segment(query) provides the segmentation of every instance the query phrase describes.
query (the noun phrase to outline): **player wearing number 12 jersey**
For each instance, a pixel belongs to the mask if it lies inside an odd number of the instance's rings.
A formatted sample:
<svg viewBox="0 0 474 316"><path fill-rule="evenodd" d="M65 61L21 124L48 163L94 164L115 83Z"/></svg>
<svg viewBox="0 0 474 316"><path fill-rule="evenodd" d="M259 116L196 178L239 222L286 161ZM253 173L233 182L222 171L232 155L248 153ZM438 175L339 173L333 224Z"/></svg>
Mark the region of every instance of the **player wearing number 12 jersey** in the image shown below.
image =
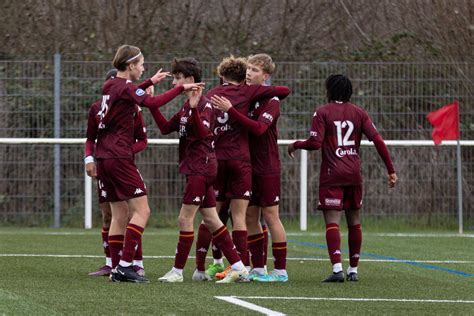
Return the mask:
<svg viewBox="0 0 474 316"><path fill-rule="evenodd" d="M342 209L345 211L348 228L348 234L350 265L347 271L347 281L358 281L357 265L359 260L362 237L359 215L359 210L362 204L362 186L361 163L359 152L362 133L373 142L387 169L389 187L393 188L397 180L397 176L386 145L365 110L349 102L352 94L352 85L350 79L343 75L330 75L326 81L327 96L329 103L317 109L313 117L309 138L305 141L297 141L288 146L288 153L292 158L296 149L316 150L321 148L322 154L322 161L320 171L319 196L318 209L323 211L326 224L326 238L330 260L333 265L333 273L323 282L344 282L344 277L341 258L339 223Z"/></svg>

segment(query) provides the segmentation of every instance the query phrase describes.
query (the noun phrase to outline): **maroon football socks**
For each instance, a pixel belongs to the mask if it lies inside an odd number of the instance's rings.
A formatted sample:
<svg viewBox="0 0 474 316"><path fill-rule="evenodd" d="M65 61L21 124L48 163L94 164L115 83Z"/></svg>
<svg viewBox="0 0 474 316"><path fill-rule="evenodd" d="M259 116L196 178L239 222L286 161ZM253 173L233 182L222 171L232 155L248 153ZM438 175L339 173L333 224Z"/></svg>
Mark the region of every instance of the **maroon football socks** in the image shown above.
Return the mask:
<svg viewBox="0 0 474 316"><path fill-rule="evenodd" d="M232 233L232 239L238 253L242 261L245 266L249 266L250 264L248 256L247 232L247 231L238 230L234 230Z"/></svg>
<svg viewBox="0 0 474 316"><path fill-rule="evenodd" d="M286 270L287 247L287 242L273 242L272 245L272 253L274 257L274 268L280 270Z"/></svg>
<svg viewBox="0 0 474 316"><path fill-rule="evenodd" d="M123 252L122 256L121 261L132 264L138 244L143 234L144 228L130 223L127 227L125 236Z"/></svg>
<svg viewBox="0 0 474 316"><path fill-rule="evenodd" d="M340 247L341 241L340 236L339 225L334 223L331 223L326 225L326 238L328 249L328 253L332 264L341 263L341 254Z"/></svg>
<svg viewBox="0 0 474 316"><path fill-rule="evenodd" d="M248 236L247 241L248 239L248 248L251 254L251 259L253 268L264 268L264 237L263 233L258 233L260 234L256 234ZM245 262L244 263L246 266Z"/></svg>
<svg viewBox="0 0 474 316"><path fill-rule="evenodd" d="M200 223L198 230L198 235L196 243L196 267L198 271L205 271L205 266L206 256L212 239L212 235L209 231L204 224Z"/></svg>
<svg viewBox="0 0 474 316"><path fill-rule="evenodd" d="M109 249L112 262L112 268L115 268L118 264L121 258L123 248L124 244L124 235L110 235L108 238Z"/></svg>
<svg viewBox="0 0 474 316"><path fill-rule="evenodd" d="M180 231L179 235L179 239L176 250L174 268L179 269L184 269L184 268L192 246L194 238L194 232L192 231Z"/></svg>
<svg viewBox="0 0 474 316"><path fill-rule="evenodd" d="M231 237L228 231L226 226L223 226L218 229L212 233L214 242L218 245L231 265L240 261L241 259L236 250L236 247L232 241Z"/></svg>
<svg viewBox="0 0 474 316"><path fill-rule="evenodd" d="M110 253L108 241L109 227L102 227L102 233L101 231L102 239L103 243L104 253L107 258L110 258Z"/></svg>
<svg viewBox="0 0 474 316"><path fill-rule="evenodd" d="M262 228L264 238L263 253L264 259L263 257L264 265L268 264L267 263L268 251L268 230L266 225L264 224L263 223Z"/></svg>
<svg viewBox="0 0 474 316"><path fill-rule="evenodd" d="M362 237L361 224L356 224L358 225L348 226L348 239L349 249L350 263L350 267L354 268L358 266L362 241Z"/></svg>

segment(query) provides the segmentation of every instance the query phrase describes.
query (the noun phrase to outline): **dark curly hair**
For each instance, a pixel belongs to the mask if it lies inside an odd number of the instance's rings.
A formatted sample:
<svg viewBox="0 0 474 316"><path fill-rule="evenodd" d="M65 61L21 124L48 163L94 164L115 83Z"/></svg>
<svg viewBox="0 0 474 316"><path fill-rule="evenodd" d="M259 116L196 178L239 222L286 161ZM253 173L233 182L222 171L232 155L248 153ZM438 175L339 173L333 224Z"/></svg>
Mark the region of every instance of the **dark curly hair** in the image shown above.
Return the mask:
<svg viewBox="0 0 474 316"><path fill-rule="evenodd" d="M347 102L350 100L352 93L352 84L350 80L347 76L340 74L334 74L329 76L326 80L327 98L329 102L334 101L338 101Z"/></svg>
<svg viewBox="0 0 474 316"><path fill-rule="evenodd" d="M244 81L246 77L247 63L246 59L241 57L237 58L232 55L229 57L224 58L217 68L218 75L226 80L232 81L239 82L239 83Z"/></svg>

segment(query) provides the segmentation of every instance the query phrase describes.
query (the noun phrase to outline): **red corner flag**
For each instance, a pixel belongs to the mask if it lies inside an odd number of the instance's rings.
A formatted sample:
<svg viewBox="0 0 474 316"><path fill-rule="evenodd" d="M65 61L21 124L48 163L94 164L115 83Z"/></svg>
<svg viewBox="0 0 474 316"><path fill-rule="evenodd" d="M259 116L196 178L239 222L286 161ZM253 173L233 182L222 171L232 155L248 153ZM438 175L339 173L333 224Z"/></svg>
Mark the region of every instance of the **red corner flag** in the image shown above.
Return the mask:
<svg viewBox="0 0 474 316"><path fill-rule="evenodd" d="M460 135L459 126L458 116L459 110L458 102L454 101L452 104L446 105L439 109L429 113L427 116L428 121L430 122L433 127L432 136L433 140L436 145L440 144L444 140L458 140Z"/></svg>

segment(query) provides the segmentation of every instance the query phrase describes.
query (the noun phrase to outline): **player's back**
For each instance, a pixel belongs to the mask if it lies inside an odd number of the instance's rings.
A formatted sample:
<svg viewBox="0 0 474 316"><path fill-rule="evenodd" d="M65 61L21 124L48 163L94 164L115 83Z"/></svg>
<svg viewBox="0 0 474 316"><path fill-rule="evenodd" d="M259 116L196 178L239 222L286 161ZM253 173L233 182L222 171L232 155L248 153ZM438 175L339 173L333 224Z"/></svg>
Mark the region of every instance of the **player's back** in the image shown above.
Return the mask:
<svg viewBox="0 0 474 316"><path fill-rule="evenodd" d="M128 91L124 91L129 89L128 85L133 85L130 81L117 77L106 81L103 87L103 92L101 108L99 115L100 120L99 125L99 130L97 144L97 158L128 158L133 157L132 145L135 143L134 132L134 122L135 102L127 96Z"/></svg>
<svg viewBox="0 0 474 316"><path fill-rule="evenodd" d="M362 183L361 166L359 151L362 134L365 134L371 141L378 133L365 110L351 103L346 103L329 103L319 108L315 114L318 128L312 128L312 132L318 137L322 137L322 161L320 175L320 185L324 186L341 185L357 185Z"/></svg>

